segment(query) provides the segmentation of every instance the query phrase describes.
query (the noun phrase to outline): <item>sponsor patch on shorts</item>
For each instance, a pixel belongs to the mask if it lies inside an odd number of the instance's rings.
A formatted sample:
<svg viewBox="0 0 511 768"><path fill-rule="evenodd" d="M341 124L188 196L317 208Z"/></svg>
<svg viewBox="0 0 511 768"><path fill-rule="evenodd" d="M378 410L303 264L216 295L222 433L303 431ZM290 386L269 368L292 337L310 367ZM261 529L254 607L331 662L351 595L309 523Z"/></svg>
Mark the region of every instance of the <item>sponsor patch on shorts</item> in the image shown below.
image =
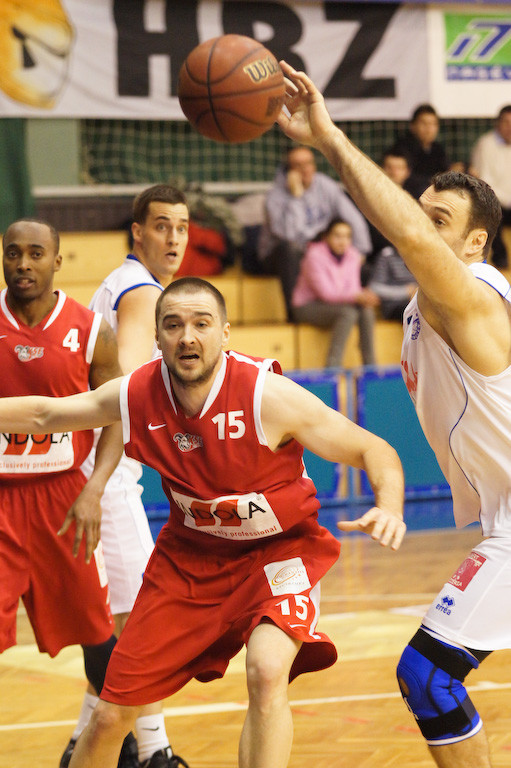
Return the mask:
<svg viewBox="0 0 511 768"><path fill-rule="evenodd" d="M94 557L98 574L100 585L103 589L108 583L107 573L106 568L103 549L102 543L100 540L94 552Z"/></svg>
<svg viewBox="0 0 511 768"><path fill-rule="evenodd" d="M461 591L464 591L473 578L477 573L486 560L487 559L473 550L470 554L453 575L448 583L452 584Z"/></svg>
<svg viewBox="0 0 511 768"><path fill-rule="evenodd" d="M283 594L298 594L310 588L311 586L306 569L301 558L297 557L283 561L273 562L263 567L271 590L273 595L276 596Z"/></svg>

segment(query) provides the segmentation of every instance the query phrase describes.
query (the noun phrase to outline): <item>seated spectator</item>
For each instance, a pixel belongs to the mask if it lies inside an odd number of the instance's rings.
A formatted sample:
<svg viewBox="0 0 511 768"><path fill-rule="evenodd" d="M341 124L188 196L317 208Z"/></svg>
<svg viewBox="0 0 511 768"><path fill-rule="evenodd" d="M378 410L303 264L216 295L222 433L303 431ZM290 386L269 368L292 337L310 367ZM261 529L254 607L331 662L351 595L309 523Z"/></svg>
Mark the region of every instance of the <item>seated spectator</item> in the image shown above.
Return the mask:
<svg viewBox="0 0 511 768"><path fill-rule="evenodd" d="M411 188L409 182L411 171L408 156L398 150L390 149L384 153L381 166L387 175L397 184L402 187L413 195L413 184ZM375 226L368 222L372 244L372 251L367 257L362 269L362 285L366 286L370 283L380 252L385 248L392 245L380 232Z"/></svg>
<svg viewBox="0 0 511 768"><path fill-rule="evenodd" d="M288 150L286 165L277 172L274 183L265 200L265 219L261 229L258 247L258 254L263 273L279 275L281 281L288 317L291 318L291 302L293 290L300 270L300 264L308 243L327 227L329 221L335 217L343 218L352 228L354 246L365 255L371 251L371 242L367 222L351 200L338 183L325 174L317 171L315 157L310 148L299 146Z"/></svg>
<svg viewBox="0 0 511 768"><path fill-rule="evenodd" d="M341 365L346 342L353 325L358 322L362 360L365 365L375 364L374 343L374 308L379 302L377 296L370 290L361 286L360 274L363 257L353 245L350 225L339 218L332 220L318 240L309 244L302 262L298 279L292 295L292 317L297 322L332 328L332 333L326 367L337 367Z"/></svg>
<svg viewBox="0 0 511 768"><path fill-rule="evenodd" d="M414 110L407 132L398 138L392 147L392 151L408 156L411 170L408 182L408 189L414 197L418 198L430 184L430 180L435 173L448 170L450 165L445 149L437 139L439 128L439 118L434 108L429 104L422 104Z"/></svg>
<svg viewBox="0 0 511 768"><path fill-rule="evenodd" d="M410 162L407 154L394 149L389 149L384 153L381 166L389 178L391 178L397 185L402 187L407 191L411 193L412 186L410 182L411 171Z"/></svg>
<svg viewBox="0 0 511 768"><path fill-rule="evenodd" d="M501 108L496 121L494 129L482 135L476 142L472 151L470 173L479 177L490 185L496 194L502 208L503 218L492 244L492 263L498 268L506 268L509 263L509 257L502 236L502 227L511 227L511 103Z"/></svg>
<svg viewBox="0 0 511 768"><path fill-rule="evenodd" d="M374 266L371 279L368 287L380 298L380 314L385 319L402 321L403 312L417 288L414 278L406 266L401 257L393 245L389 244L381 249L378 254Z"/></svg>
<svg viewBox="0 0 511 768"><path fill-rule="evenodd" d="M366 280L367 285L380 298L380 313L383 318L402 321L403 312L417 287L413 276L408 269L394 246L371 224L370 229L374 248L370 261L370 271ZM385 172L397 185L407 189L407 183L410 176L410 168L407 157L396 150L389 150L383 156L382 167Z"/></svg>

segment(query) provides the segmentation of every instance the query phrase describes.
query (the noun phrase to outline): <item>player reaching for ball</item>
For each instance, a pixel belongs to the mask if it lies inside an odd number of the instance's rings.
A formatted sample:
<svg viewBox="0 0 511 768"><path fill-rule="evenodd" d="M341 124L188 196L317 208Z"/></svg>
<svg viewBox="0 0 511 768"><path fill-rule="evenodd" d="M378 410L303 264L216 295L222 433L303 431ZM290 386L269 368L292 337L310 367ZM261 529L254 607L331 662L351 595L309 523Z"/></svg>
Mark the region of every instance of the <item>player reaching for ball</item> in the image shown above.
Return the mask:
<svg viewBox="0 0 511 768"><path fill-rule="evenodd" d="M240 741L239 760L240 768L286 768L292 743L292 720L288 699L288 682L300 674L330 666L337 656L330 638L318 631L320 579L338 558L339 543L317 520L318 504L313 483L304 473L302 445L331 461L346 463L365 469L374 490L376 506L345 528L363 530L383 545L398 549L406 528L402 520L403 474L396 452L386 442L363 429L281 374L277 361L255 359L236 352L223 352L230 336L223 296L209 283L197 278L184 278L170 284L160 295L156 310L157 340L163 356L96 391L70 398L13 398L0 402L0 431L24 431L99 426L122 418L126 453L160 471L171 514L154 547L137 600L111 658L101 696L89 723L77 742L70 768L115 768L123 736L131 729L141 705L172 695L194 677L204 682L223 676L231 658L246 644L248 710Z"/></svg>
<svg viewBox="0 0 511 768"><path fill-rule="evenodd" d="M420 286L404 313L403 376L425 433L451 489L457 526L480 522L484 537L433 601L420 628L403 652L397 671L401 691L420 728L437 765L443 768L489 768L492 762L481 719L463 685L466 675L494 650L511 647L511 617L502 607L508 603L511 590L511 467L509 459L511 427L511 287L502 274L485 262L502 215L494 190L481 180L461 173L447 172L436 175L417 203L353 145L331 120L321 94L304 73L282 63L287 79L287 108L279 117L279 124L289 138L316 147L334 165L358 207L395 247Z"/></svg>

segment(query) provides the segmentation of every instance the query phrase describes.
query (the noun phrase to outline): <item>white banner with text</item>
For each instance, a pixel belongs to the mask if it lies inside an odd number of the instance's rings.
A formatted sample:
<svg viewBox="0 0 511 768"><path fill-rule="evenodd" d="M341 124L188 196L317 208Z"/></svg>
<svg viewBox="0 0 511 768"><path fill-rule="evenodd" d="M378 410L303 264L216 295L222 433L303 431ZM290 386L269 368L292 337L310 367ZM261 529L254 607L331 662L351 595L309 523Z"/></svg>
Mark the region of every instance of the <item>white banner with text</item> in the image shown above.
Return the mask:
<svg viewBox="0 0 511 768"><path fill-rule="evenodd" d="M178 70L189 52L200 42L229 32L256 38L277 56L309 74L324 94L333 118L339 120L378 119L407 119L417 104L431 100L443 117L462 115L493 116L506 91L511 64L511 11L469 11L466 6L449 6L450 12L417 4L287 0L27 0L2 0L0 10L0 39L3 55L0 70L0 116L153 119L184 120L177 97Z"/></svg>

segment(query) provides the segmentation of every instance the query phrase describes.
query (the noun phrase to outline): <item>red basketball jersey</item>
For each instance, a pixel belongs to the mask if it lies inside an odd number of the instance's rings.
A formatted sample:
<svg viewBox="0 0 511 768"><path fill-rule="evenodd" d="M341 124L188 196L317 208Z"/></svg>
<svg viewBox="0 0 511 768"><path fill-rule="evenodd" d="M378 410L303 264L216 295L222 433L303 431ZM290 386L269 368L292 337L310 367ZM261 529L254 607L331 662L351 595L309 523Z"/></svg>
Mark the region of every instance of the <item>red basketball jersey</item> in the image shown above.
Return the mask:
<svg viewBox="0 0 511 768"><path fill-rule="evenodd" d="M14 316L7 305L5 288L0 295L0 368L2 375L0 382L0 395L4 397L26 395L65 396L87 391L89 384L89 372L102 316L92 312L59 291L57 303L53 311L36 326L30 329ZM0 479L18 479L80 467L92 447L93 431L38 435L19 435L0 433Z"/></svg>
<svg viewBox="0 0 511 768"><path fill-rule="evenodd" d="M190 419L183 414L174 397L167 368L161 359L152 361L125 378L120 392L126 454L154 468L161 474L163 487L170 503L169 527L181 536L194 541L196 546L217 548L220 541L240 543L246 547L262 539L286 532L307 519L316 518L319 505L314 484L305 474L302 446L293 439L275 453L267 446L261 423L261 402L264 379L274 361L257 359L231 351L223 354L223 362L201 412Z"/></svg>

